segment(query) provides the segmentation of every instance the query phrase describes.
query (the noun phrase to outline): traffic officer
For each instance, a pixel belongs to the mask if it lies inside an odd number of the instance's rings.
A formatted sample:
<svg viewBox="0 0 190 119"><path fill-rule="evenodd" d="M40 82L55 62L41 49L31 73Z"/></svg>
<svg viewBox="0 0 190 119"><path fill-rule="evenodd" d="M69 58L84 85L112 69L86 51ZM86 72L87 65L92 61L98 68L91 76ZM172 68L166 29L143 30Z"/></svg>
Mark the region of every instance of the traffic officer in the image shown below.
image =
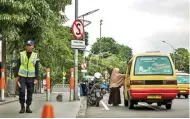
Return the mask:
<svg viewBox="0 0 190 119"><path fill-rule="evenodd" d="M27 50L20 52L20 57L18 61L17 69L16 73L16 80L19 87L19 101L21 105L21 108L20 113L24 113L26 111L27 114L28 113L32 113L31 109L30 111L30 106L32 102L32 95L34 91L34 84L38 83L37 82L38 69L37 54L38 53L33 52L34 45L34 41L32 40L28 40L26 44L26 49ZM25 99L25 89L27 89L27 99ZM26 103L26 110L25 109L25 101Z"/></svg>

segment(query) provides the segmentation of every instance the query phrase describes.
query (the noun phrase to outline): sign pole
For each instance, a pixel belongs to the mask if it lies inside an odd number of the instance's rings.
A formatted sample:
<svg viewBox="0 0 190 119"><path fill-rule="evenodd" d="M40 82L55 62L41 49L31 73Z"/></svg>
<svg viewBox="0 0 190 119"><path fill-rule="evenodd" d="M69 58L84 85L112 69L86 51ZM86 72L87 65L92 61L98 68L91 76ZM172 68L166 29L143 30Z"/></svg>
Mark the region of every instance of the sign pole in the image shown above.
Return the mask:
<svg viewBox="0 0 190 119"><path fill-rule="evenodd" d="M74 62L75 66L75 71L74 69L75 75L75 82L74 85L75 83L75 87L74 94L75 92L74 99L74 100L78 100L79 99L78 94L78 86L77 88L78 84L78 49L75 49L75 53L74 57L75 55L74 60L75 64ZM75 0L75 20L79 19L78 18L78 0Z"/></svg>

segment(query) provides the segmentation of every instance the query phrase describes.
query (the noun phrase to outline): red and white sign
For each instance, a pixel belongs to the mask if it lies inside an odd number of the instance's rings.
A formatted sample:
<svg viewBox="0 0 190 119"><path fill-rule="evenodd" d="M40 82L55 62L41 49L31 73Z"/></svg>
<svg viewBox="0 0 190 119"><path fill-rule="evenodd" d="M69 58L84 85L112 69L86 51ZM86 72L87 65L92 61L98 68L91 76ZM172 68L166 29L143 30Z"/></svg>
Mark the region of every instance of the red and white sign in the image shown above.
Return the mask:
<svg viewBox="0 0 190 119"><path fill-rule="evenodd" d="M82 63L81 66L82 70L86 70L87 66L87 63Z"/></svg>
<svg viewBox="0 0 190 119"><path fill-rule="evenodd" d="M73 36L77 39L79 39L83 38L84 34L84 26L82 22L80 21L82 20L75 20L73 24L72 25L72 32Z"/></svg>

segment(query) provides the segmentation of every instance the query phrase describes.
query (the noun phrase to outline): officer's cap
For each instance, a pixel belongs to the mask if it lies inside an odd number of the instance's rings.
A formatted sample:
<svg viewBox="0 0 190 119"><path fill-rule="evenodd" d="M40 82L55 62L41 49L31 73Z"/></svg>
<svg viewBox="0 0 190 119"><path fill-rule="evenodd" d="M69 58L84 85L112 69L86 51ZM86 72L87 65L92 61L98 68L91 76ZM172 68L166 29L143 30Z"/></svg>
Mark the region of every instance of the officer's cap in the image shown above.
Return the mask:
<svg viewBox="0 0 190 119"><path fill-rule="evenodd" d="M27 45L34 45L34 41L32 40L28 40L26 44Z"/></svg>

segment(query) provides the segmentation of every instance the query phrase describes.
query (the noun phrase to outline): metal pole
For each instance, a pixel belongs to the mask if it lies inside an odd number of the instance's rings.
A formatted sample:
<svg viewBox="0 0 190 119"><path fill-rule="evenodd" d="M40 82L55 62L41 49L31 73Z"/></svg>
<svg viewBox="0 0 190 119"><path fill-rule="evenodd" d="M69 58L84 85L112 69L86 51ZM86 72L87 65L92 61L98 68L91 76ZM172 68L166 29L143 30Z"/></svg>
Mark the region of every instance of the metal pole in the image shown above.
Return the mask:
<svg viewBox="0 0 190 119"><path fill-rule="evenodd" d="M101 24L102 20L100 20L100 55L101 53Z"/></svg>
<svg viewBox="0 0 190 119"><path fill-rule="evenodd" d="M99 57L101 61L101 36L102 38L101 34L101 30L102 20L100 20L100 52ZM100 68L99 66L99 70L102 70Z"/></svg>
<svg viewBox="0 0 190 119"><path fill-rule="evenodd" d="M74 58L75 64L75 89L74 94L75 92L74 99L75 100L79 100L78 93L78 49L75 49L75 60ZM75 20L79 19L78 18L78 0L75 0Z"/></svg>
<svg viewBox="0 0 190 119"><path fill-rule="evenodd" d="M85 49L83 52L83 64L85 61ZM83 41L85 41L85 28L84 31ZM85 74L85 72L81 73L83 74L82 77L84 80ZM84 23L84 15L83 17L83 25Z"/></svg>

